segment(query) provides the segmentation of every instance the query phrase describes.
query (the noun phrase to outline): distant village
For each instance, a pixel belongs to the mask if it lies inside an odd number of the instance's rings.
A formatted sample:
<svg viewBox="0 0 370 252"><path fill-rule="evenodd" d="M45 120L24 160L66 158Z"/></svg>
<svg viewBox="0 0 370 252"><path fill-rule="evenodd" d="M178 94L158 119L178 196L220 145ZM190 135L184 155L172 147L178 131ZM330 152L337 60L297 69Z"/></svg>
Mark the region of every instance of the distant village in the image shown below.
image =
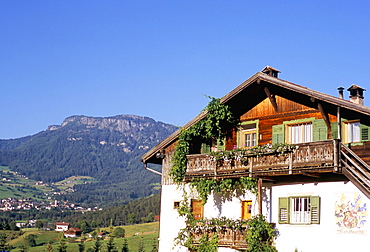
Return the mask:
<svg viewBox="0 0 370 252"><path fill-rule="evenodd" d="M48 198L40 201L36 201L30 197L21 199L20 198L10 197L0 199L0 211L28 210L50 210L56 208L63 210L72 210L84 212L87 211L91 211L102 210L102 208L94 207L96 208L91 208L80 206L74 203L71 203L67 201L63 201L53 200L53 196L60 195L67 192L74 192L73 187L69 187L63 190L65 192L57 191L45 193L43 194ZM17 172L7 171L0 171L2 177L1 181L7 184L12 182L12 178L19 177L27 180L29 178ZM34 185L37 186L41 186L50 187L53 191L55 188L55 183L49 184L42 181L36 181ZM74 178L71 178L64 183L67 184L73 183ZM89 181L84 183L90 183Z"/></svg>
<svg viewBox="0 0 370 252"><path fill-rule="evenodd" d="M52 208L56 208L64 210L74 210L83 212L86 211L91 211L102 210L102 208L94 207L96 208L90 208L79 206L75 205L77 204L67 202L63 202L55 200L51 202L42 201L40 202L36 202L31 199L32 198L18 199L10 197L9 198L1 199L0 208L1 211L25 210L33 210L31 209L40 210L51 210Z"/></svg>

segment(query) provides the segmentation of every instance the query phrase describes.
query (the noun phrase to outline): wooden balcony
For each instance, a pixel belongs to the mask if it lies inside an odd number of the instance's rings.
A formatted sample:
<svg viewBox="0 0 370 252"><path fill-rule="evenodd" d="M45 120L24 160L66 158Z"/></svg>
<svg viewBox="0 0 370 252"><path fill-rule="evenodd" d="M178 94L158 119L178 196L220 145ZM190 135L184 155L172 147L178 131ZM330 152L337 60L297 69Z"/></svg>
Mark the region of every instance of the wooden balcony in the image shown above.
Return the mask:
<svg viewBox="0 0 370 252"><path fill-rule="evenodd" d="M205 177L209 176L224 177L253 176L272 176L291 175L302 174L306 172L330 172L337 171L338 167L339 154L339 144L338 140L327 140L307 143L297 144L298 148L291 152L279 155L275 153L259 155L244 155L242 160L214 161L209 155L203 154L187 155L188 160L185 180L189 180L195 177Z"/></svg>
<svg viewBox="0 0 370 252"><path fill-rule="evenodd" d="M246 236L247 232L245 227L241 228L243 229L239 229L233 230L225 227L220 230L214 232L210 231L207 231L208 237L211 237L216 234L218 237L218 246L221 247L227 247L235 249L240 249L244 250L247 249ZM198 231L200 232L192 233L193 243L194 244L196 245L200 243L200 239L203 237L204 233L202 231Z"/></svg>

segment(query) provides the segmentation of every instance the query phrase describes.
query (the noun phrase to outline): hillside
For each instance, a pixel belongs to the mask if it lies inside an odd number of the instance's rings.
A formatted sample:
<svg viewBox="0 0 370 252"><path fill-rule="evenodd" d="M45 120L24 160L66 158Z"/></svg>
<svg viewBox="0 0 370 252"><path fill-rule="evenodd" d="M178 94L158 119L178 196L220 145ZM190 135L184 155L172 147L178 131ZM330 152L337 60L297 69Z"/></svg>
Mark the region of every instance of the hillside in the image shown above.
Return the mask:
<svg viewBox="0 0 370 252"><path fill-rule="evenodd" d="M96 182L92 183L77 184L72 187L74 192L60 195L59 199L79 203L102 206L111 206L118 205L139 197L145 197L157 192L158 184L160 180L159 176L146 171L140 161L141 155L176 130L175 126L156 121L150 118L131 115L121 115L112 117L104 117L72 116L65 119L61 125L52 125L46 130L32 136L16 139L0 140L0 165L9 167L11 171L17 172L34 180L46 183L55 183L72 176L88 176L94 178Z"/></svg>

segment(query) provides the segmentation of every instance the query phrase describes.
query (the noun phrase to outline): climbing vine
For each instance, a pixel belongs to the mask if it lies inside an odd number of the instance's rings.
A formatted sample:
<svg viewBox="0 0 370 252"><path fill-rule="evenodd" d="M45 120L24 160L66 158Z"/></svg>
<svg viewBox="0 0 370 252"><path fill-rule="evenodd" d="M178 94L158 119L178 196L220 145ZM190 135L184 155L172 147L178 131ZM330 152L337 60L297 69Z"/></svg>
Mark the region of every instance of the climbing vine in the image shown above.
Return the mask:
<svg viewBox="0 0 370 252"><path fill-rule="evenodd" d="M179 136L172 162L172 167L169 173L170 175L176 183L182 182L186 171L187 160L186 155L188 155L190 151L190 143L195 137L206 140L214 140L223 138L235 125L236 121L229 107L229 106L220 103L220 99L211 97L207 97L211 100L203 111L207 112L207 116L187 129L182 129Z"/></svg>
<svg viewBox="0 0 370 252"><path fill-rule="evenodd" d="M250 220L233 220L225 217L208 219L195 219L191 211L191 207L185 192L178 208L179 215L185 218L186 227L180 230L175 241L175 245L182 245L194 251L203 252L216 252L218 249L218 232L227 228L234 231L238 229L246 229L246 239L248 246L248 251L252 252L259 251L273 252L277 250L272 244L273 239L276 235L276 230L265 220L264 216L260 215L255 216ZM190 152L190 142L196 138L207 141L221 139L236 125L236 121L229 107L220 103L220 99L209 97L211 100L204 110L208 112L205 118L199 121L188 129L182 129L179 136L172 162L172 167L170 171L170 175L176 183L180 184L183 180L186 172L187 160L187 156ZM250 177L241 177L239 178L230 178L218 179L212 178L206 179L200 178L194 179L190 182L190 186L198 192L204 204L207 202L208 197L212 192L217 193L223 196L236 196L237 193L244 194L249 191L257 195L257 179ZM216 161L226 161L236 159L241 156L250 155L259 155L275 153L284 153L292 150L293 146L274 146L261 146L249 150L247 155L246 150L218 151L208 156ZM203 234L197 241L198 245L194 245L194 234Z"/></svg>
<svg viewBox="0 0 370 252"><path fill-rule="evenodd" d="M250 177L239 177L241 178L218 179L212 178L208 179L202 178L193 179L190 183L190 186L196 189L203 203L207 202L208 197L212 191L219 194L224 197L229 196L237 196L237 193L244 194L249 191L256 195L258 194L257 186L257 179Z"/></svg>
<svg viewBox="0 0 370 252"><path fill-rule="evenodd" d="M273 243L274 238L277 237L277 231L273 225L267 221L263 215L255 215L252 219L244 220L236 220L224 217L205 219L207 218L199 219L195 219L191 212L191 208L187 197L183 200L178 209L179 215L185 217L186 227L180 230L177 237L175 239L175 245L182 245L193 251L202 252L216 252L218 248L219 234L228 230L234 232L244 230L245 238L248 247L246 251L251 252L275 252L277 251ZM197 235L198 237L197 242L196 240ZM195 246L195 240L197 244Z"/></svg>

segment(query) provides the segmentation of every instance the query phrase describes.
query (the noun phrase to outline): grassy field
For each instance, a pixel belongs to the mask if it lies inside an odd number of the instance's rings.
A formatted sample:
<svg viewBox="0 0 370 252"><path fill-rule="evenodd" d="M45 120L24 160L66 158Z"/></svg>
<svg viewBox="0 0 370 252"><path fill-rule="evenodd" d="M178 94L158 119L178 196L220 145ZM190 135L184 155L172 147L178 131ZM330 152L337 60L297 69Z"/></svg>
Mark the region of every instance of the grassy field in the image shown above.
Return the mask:
<svg viewBox="0 0 370 252"><path fill-rule="evenodd" d="M154 245L158 246L158 239L159 223L155 221L154 223L138 224L137 225L121 226L126 232L126 236L128 243L130 251L138 251L139 245L141 241L144 245L145 251L152 251ZM52 245L54 251L56 251L59 246L59 242L60 232L52 231L43 231L34 228L30 229L22 229L25 233L21 236L17 238L10 241L9 244L17 248L10 251L15 252L19 251L19 246L21 246L23 242L23 238L28 235L31 234L37 235L36 244L38 246L29 248L29 252L35 252L46 251L46 245L50 242ZM70 238L66 240L67 242L67 252L78 252L78 244L81 243L79 239ZM123 246L124 238L115 238L114 243L119 252ZM85 251L91 247L93 247L95 241L88 237L85 242ZM106 240L101 241L103 249L108 239L109 238L104 239ZM111 228L101 228L100 231L105 231L109 232Z"/></svg>
<svg viewBox="0 0 370 252"><path fill-rule="evenodd" d="M36 201L46 200L46 196L43 194L51 194L56 188L59 192L64 193L70 192L74 185L78 184L91 183L97 182L97 180L91 177L87 176L73 176L61 181L57 182L53 185L50 185L42 183L37 183L37 181L27 178L10 170L8 166L0 166L0 191L1 199L12 197L18 199L31 198Z"/></svg>

